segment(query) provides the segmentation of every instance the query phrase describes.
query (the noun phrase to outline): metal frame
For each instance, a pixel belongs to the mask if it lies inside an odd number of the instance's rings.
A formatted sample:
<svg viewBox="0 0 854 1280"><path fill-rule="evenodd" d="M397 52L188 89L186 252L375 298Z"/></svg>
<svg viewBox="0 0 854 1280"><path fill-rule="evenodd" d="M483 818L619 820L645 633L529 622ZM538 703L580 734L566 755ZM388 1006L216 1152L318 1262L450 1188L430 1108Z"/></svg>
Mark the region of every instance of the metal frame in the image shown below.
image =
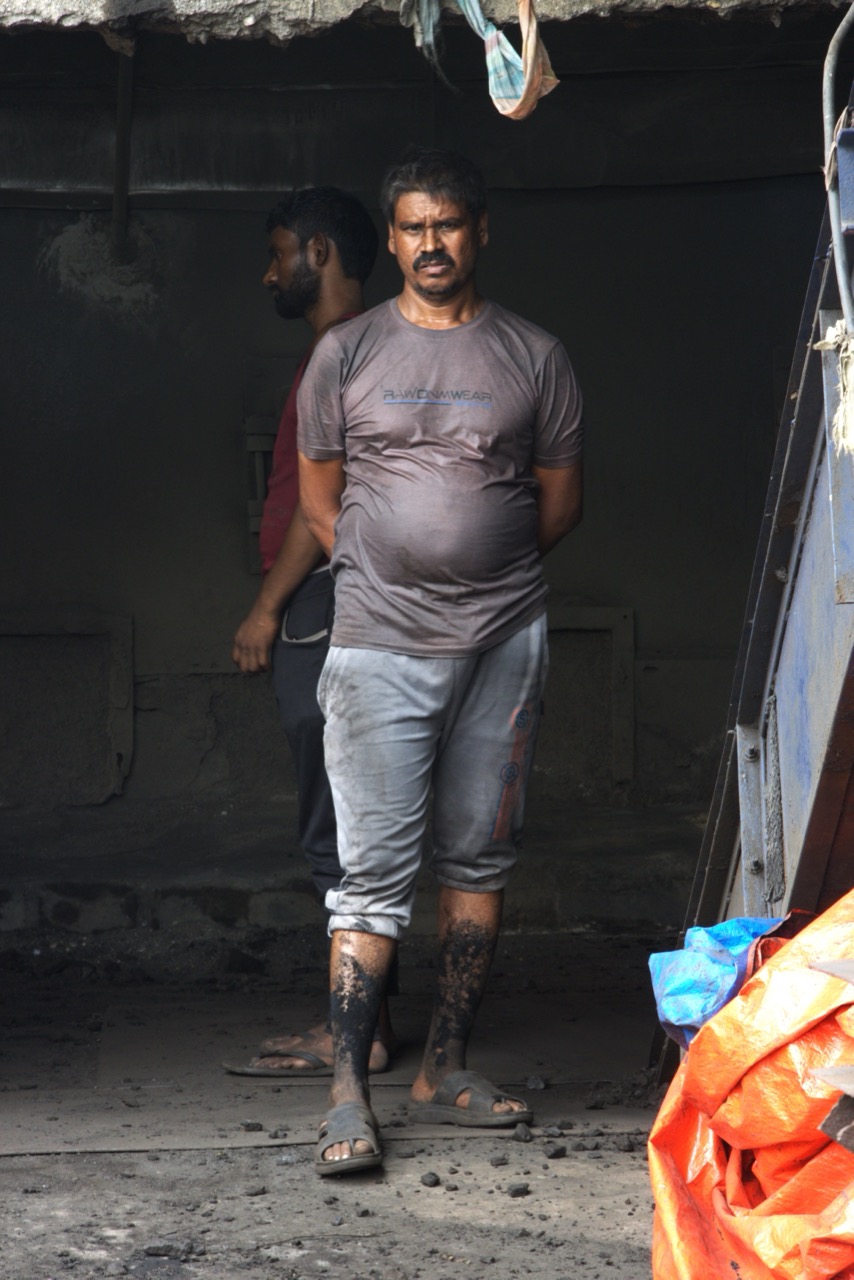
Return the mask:
<svg viewBox="0 0 854 1280"><path fill-rule="evenodd" d="M728 714L726 737L684 925L711 924L726 915L731 902L742 897L745 912L766 915L770 903L768 894L779 886L779 868L773 865L769 876L763 780L775 765L767 750L768 711L777 659L784 636L801 543L806 527L818 463L825 448L824 392L821 357L813 345L822 334L823 311L839 307L829 219L825 213L799 329L756 552Z"/></svg>

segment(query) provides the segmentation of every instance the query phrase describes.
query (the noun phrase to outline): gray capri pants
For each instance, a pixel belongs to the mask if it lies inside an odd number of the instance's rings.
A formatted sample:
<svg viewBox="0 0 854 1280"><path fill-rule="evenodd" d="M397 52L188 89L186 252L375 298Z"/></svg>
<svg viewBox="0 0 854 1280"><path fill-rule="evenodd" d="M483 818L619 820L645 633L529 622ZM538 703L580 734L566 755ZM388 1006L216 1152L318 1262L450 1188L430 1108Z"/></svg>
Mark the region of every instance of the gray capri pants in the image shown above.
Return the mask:
<svg viewBox="0 0 854 1280"><path fill-rule="evenodd" d="M324 749L338 825L339 856L344 873L340 886L326 893L330 930L354 930L397 938L410 922L432 784L434 839L430 867L441 884L471 892L502 890L515 863L548 663L546 620L544 614L506 640L484 652L461 658L408 656L387 651L331 646L320 679L317 696L326 721Z"/></svg>

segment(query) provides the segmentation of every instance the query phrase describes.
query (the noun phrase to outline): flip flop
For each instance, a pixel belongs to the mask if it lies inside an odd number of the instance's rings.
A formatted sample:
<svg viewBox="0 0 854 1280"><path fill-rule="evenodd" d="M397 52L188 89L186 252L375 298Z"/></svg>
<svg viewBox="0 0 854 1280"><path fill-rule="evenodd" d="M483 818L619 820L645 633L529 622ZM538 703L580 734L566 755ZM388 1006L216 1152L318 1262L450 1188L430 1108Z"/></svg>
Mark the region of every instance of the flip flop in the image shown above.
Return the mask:
<svg viewBox="0 0 854 1280"><path fill-rule="evenodd" d="M257 1056L246 1064L223 1062L222 1066L228 1072L235 1075L269 1077L331 1077L333 1073L333 1064L326 1059L308 1050L295 1047L290 1050L266 1050L262 1047ZM288 1058L304 1060L307 1066L277 1066L264 1064L264 1059ZM368 1067L369 1074L380 1074L389 1070L395 1053L388 1052L386 1061L382 1067Z"/></svg>
<svg viewBox="0 0 854 1280"><path fill-rule="evenodd" d="M306 1050L295 1050L290 1053L261 1054L255 1059L246 1064L222 1063L223 1069L232 1074L245 1076L268 1077L330 1077L334 1074L332 1065L320 1057ZM291 1057L301 1059L309 1065L303 1067L262 1065L265 1057L274 1058Z"/></svg>
<svg viewBox="0 0 854 1280"><path fill-rule="evenodd" d="M370 1107L354 1102L345 1102L331 1109L320 1127L314 1162L315 1169L321 1177L340 1176L380 1166L383 1158L377 1121ZM352 1153L358 1140L367 1142L374 1148L369 1152L338 1159L324 1160L324 1153L331 1147L339 1143L349 1143Z"/></svg>
<svg viewBox="0 0 854 1280"><path fill-rule="evenodd" d="M439 1124L450 1124L462 1127L483 1128L506 1128L533 1121L533 1113L521 1099L515 1098L498 1090L485 1077L473 1071L461 1070L450 1074L440 1085L429 1103L410 1103L408 1110L410 1118L418 1123ZM495 1113L492 1108L495 1102L523 1102L525 1110L506 1113ZM472 1092L467 1107L456 1106L456 1098L468 1089Z"/></svg>

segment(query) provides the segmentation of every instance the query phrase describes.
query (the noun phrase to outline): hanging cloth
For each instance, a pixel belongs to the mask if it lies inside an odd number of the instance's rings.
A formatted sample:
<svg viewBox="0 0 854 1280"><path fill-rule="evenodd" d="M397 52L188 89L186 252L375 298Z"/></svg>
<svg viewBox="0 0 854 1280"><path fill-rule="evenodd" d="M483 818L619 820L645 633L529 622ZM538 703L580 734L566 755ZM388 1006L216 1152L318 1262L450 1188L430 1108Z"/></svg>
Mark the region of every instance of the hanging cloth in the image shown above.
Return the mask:
<svg viewBox="0 0 854 1280"><path fill-rule="evenodd" d="M552 91L559 84L539 34L537 17L532 0L518 0L518 10L523 52L520 56L505 35L484 17L478 0L455 0L468 22L485 43L489 93L498 111L510 119L523 119L533 111L539 98ZM438 58L440 10L440 0L402 0L400 14L402 24L414 28L415 42L444 81Z"/></svg>
<svg viewBox="0 0 854 1280"><path fill-rule="evenodd" d="M400 21L402 25L413 29L416 47L421 49L429 64L444 83L449 83L441 69L439 56L440 36L441 0L401 0L400 11Z"/></svg>
<svg viewBox="0 0 854 1280"><path fill-rule="evenodd" d="M505 35L484 17L478 0L456 0L468 23L485 42L489 92L497 111L511 119L524 119L534 110L539 99L556 88L559 82L552 69L547 52L539 35L537 17L532 0L517 0L522 43L522 56L518 54Z"/></svg>

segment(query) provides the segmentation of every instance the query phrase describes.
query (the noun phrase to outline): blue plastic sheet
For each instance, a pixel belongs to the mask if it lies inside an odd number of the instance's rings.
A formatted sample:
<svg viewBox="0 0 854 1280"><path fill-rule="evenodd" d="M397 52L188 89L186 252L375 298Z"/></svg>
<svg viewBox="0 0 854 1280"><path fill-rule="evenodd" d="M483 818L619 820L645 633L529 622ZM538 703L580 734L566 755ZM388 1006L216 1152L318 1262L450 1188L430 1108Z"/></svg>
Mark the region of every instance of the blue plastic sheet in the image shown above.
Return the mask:
<svg viewBox="0 0 854 1280"><path fill-rule="evenodd" d="M725 921L710 927L692 927L686 933L684 947L679 950L651 954L649 963L659 1020L666 1033L685 1050L701 1026L738 992L744 982L751 948L756 939L776 928L782 921L778 918L754 918L742 917Z"/></svg>

